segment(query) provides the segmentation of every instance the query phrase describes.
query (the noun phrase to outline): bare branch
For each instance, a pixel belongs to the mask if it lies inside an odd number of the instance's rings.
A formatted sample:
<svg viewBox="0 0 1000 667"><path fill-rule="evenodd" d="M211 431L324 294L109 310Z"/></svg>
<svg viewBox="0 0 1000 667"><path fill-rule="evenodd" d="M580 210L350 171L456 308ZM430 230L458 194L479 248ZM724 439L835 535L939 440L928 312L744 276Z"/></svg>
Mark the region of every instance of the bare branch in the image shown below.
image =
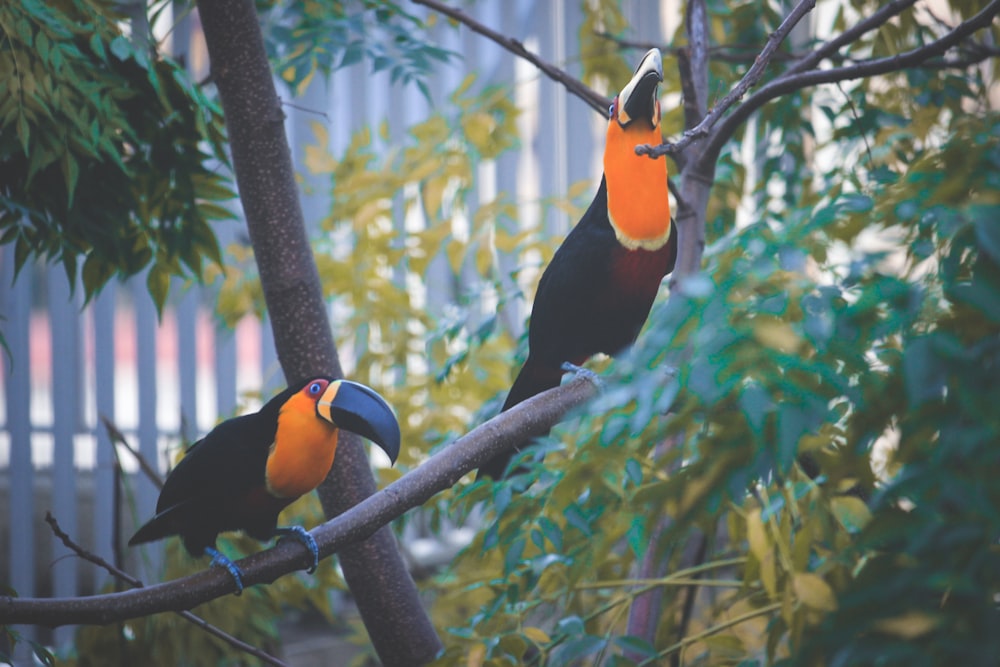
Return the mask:
<svg viewBox="0 0 1000 667"><path fill-rule="evenodd" d="M986 7L973 17L957 26L954 30L931 43L894 56L867 60L848 66L783 75L765 85L751 96L720 123L706 147L701 159L714 161L718 153L739 126L756 110L773 99L800 89L826 83L835 83L889 73L920 66L926 66L931 59L942 55L978 30L988 27L1000 11L1000 0L993 0ZM968 61L956 61L956 66L968 66ZM982 59L989 57L991 53L987 50L982 53Z"/></svg>
<svg viewBox="0 0 1000 667"><path fill-rule="evenodd" d="M110 419L102 415L101 420L112 443L113 448L116 443L122 445L136 460L140 468L147 477L158 489L162 490L163 486L163 479L153 465L135 448L128 442L124 435ZM115 452L116 461L118 459L117 452Z"/></svg>
<svg viewBox="0 0 1000 667"><path fill-rule="evenodd" d="M550 429L568 411L596 395L596 386L586 378L578 378L566 384L539 394L477 427L395 482L312 531L322 558L364 539L410 509L421 505L441 491L451 487L463 476L498 454ZM236 590L233 579L223 568L209 568L198 573L169 582L123 592L82 597L42 599L0 596L0 624L36 624L50 626L70 624L105 624L165 611L183 611ZM238 561L245 586L272 582L280 576L312 565L312 555L298 542L289 540Z"/></svg>
<svg viewBox="0 0 1000 667"><path fill-rule="evenodd" d="M123 581L136 588L144 588L144 583L140 580L79 545L63 531L55 518L50 512L46 512L45 520L49 525L54 535L61 540L64 545L83 559L100 567L118 579ZM178 611L178 615L210 634L224 641L239 650L277 667L286 667L286 663L247 643L232 636L198 616L188 611Z"/></svg>
<svg viewBox="0 0 1000 667"><path fill-rule="evenodd" d="M465 25L475 32L488 38L517 56L527 60L556 82L561 83L568 91L581 99L601 114L606 114L611 100L598 93L587 86L583 82L527 50L520 41L503 35L482 24L461 10L435 0L411 0L416 4L425 6Z"/></svg>
<svg viewBox="0 0 1000 667"><path fill-rule="evenodd" d="M694 141L708 135L711 129L727 111L753 87L757 84L780 45L799 21L815 7L815 0L800 0L768 40L764 48L744 77L702 120L697 126L689 130L675 143L664 143L655 147L645 145L636 147L636 152L654 157L681 152Z"/></svg>

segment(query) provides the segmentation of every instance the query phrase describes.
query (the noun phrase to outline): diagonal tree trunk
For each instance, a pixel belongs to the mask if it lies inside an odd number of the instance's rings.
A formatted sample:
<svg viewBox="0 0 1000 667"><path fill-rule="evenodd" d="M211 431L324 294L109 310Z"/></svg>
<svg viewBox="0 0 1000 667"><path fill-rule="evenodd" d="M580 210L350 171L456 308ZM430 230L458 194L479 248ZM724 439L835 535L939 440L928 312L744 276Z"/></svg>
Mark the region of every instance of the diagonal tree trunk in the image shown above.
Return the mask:
<svg viewBox="0 0 1000 667"><path fill-rule="evenodd" d="M230 141L236 179L272 325L278 357L289 383L312 374L343 375L328 321L320 281L305 228L283 122L284 116L273 82L253 0L199 0L198 5L210 54L212 75L220 93ZM342 551L338 557L378 656L385 665L410 665L426 663L441 649L441 643L419 599L416 586L408 573L391 530L387 526L367 540ZM333 517L371 494L376 488L360 438L342 434L334 469L319 491L326 516Z"/></svg>

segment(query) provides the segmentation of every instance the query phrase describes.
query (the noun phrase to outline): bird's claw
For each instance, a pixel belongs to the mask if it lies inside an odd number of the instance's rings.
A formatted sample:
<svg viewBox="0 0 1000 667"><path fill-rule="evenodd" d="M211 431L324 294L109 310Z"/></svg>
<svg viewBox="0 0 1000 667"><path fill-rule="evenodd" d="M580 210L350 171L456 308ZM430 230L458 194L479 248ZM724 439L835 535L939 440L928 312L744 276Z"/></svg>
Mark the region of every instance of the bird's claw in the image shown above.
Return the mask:
<svg viewBox="0 0 1000 667"><path fill-rule="evenodd" d="M580 377L590 382L596 387L600 389L603 383L597 373L589 369L577 365L570 362L563 362L561 366L561 370L568 373L573 373L575 376Z"/></svg>
<svg viewBox="0 0 1000 667"><path fill-rule="evenodd" d="M223 567L227 570L234 580L237 587L236 595L240 596L244 588L242 581L242 573L232 560L213 547L205 547L205 554L211 556L210 566Z"/></svg>
<svg viewBox="0 0 1000 667"><path fill-rule="evenodd" d="M318 546L310 533L300 526L275 528L275 533L282 536L281 539L292 538L304 545L309 550L313 557L313 563L311 567L305 571L309 574L313 574L317 570L319 559Z"/></svg>

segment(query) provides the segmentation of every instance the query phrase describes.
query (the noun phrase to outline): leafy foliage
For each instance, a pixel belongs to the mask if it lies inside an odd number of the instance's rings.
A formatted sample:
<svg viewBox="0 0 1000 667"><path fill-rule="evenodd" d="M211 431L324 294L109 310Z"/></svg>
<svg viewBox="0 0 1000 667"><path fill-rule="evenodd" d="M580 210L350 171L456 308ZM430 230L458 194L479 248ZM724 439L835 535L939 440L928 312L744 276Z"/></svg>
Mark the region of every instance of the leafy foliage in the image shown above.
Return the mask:
<svg viewBox="0 0 1000 667"><path fill-rule="evenodd" d="M845 193L820 200L798 226L779 219L750 226L719 241L709 252L707 271L657 309L633 354L610 368L615 382L600 399L527 460L529 474L485 489L477 484L455 502L459 512L487 496L496 514L446 578L439 613L455 626L448 665L478 654L485 664L569 664L581 658L613 664L658 664L677 651L704 664L748 661L853 664L990 664L999 649L987 628L997 626L999 510L991 473L1000 422L989 406L996 393L1000 318L996 318L996 166L1000 156L1000 118L958 120L950 129L953 139L898 173L884 172L869 194ZM632 574L651 548L661 558L673 559L695 529L714 534L724 535L704 564L701 584L717 592L700 596L688 636L676 637L680 594L661 618L657 645L648 645L624 632L629 605L650 586L680 592L695 573L673 571L650 582ZM858 250L842 275L806 259L834 241L854 246L872 228L902 236L902 256ZM890 458L884 484L874 486L871 465L873 451ZM813 479L802 468L811 459L821 473ZM898 436L894 450L875 447Z"/></svg>
<svg viewBox="0 0 1000 667"><path fill-rule="evenodd" d="M82 259L82 282L88 299L113 276L129 277L148 267L147 284L157 306L163 308L171 275L201 275L204 262L221 262L211 221L230 219L232 214L217 203L235 196L217 165L225 162L221 112L175 61L154 56L121 34L113 3L85 0L54 4L29 0L0 7L0 155L0 243L15 243L16 270L34 256L62 263L73 285Z"/></svg>
<svg viewBox="0 0 1000 667"><path fill-rule="evenodd" d="M726 148L717 166L704 271L658 303L636 347L622 360L593 362L605 375L606 391L520 457L526 473L496 484L465 480L430 504L418 520L435 529L464 523L476 529L472 543L425 585L447 648L438 665L580 664L653 665L677 658L685 664L994 664L999 653L998 625L1000 505L995 478L1000 423L995 404L1000 346L1000 117L986 112L990 81L978 70L929 69L796 93L766 107ZM343 156L329 156L322 124L308 167L329 176L335 205L316 247L350 376L378 387L400 415L405 446L399 470L380 470L385 483L494 412L512 376L521 327L503 318L519 295L508 266L528 274L549 258L559 241L519 227L517 204L505 193L475 203L476 169L516 142L509 95L466 81L437 112L381 156L371 145L377 126L358 133ZM712 35L718 43L761 43L780 17L778 3L709 3ZM906 15L850 45L851 60L892 54L930 40L938 28ZM307 3L303 17L277 14L294 46L327 19L348 35L363 35L376 22L400 19L364 4L364 19L318 18ZM245 266L228 274L219 305L229 319L262 306L249 256ZM285 79L301 86L313 72L344 64L347 53L291 47ZM629 29L615 3L588 4L586 43L598 31L627 36ZM653 640L631 634L629 619L654 590L664 594ZM617 52L605 63L593 42L584 63L590 76L615 78L623 63ZM712 66L710 90L726 90L746 67L722 58ZM833 22L839 30L877 3L839 4ZM685 551L705 538L701 565L679 569ZM679 133L682 115L677 106L664 109L665 131ZM549 204L578 210L586 185ZM679 83L668 75L664 99L678 99ZM956 15L968 15L977 3L954 2ZM272 636L258 627L250 640L267 642ZM269 598L261 607L271 614L280 604Z"/></svg>
<svg viewBox="0 0 1000 667"><path fill-rule="evenodd" d="M281 3L257 2L266 21L265 32L269 54L283 80L300 94L317 73L328 74L337 69L368 59L374 72L388 70L392 83L415 84L429 101L431 92L424 79L436 65L448 61L454 54L437 46L427 34L427 27L421 19L405 11L398 3L369 0L362 2L321 2Z"/></svg>

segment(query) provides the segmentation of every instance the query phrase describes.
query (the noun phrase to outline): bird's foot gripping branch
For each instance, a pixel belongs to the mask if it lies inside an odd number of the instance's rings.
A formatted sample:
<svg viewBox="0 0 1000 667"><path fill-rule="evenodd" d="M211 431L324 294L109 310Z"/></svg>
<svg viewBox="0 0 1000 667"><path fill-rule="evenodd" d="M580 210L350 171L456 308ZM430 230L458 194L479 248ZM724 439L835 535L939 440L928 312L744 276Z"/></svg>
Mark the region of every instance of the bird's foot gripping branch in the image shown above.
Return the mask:
<svg viewBox="0 0 1000 667"><path fill-rule="evenodd" d="M292 539L301 543L307 548L313 557L313 563L306 572L312 574L316 571L319 561L319 554L318 547L315 540L310 533L300 526L284 527L276 528L275 533L280 536L280 541L287 539Z"/></svg>
<svg viewBox="0 0 1000 667"><path fill-rule="evenodd" d="M602 388L603 382L598 374L592 370L569 362L564 362L561 366L561 370L567 373L571 373L575 376L586 380L593 384L598 389Z"/></svg>
<svg viewBox="0 0 1000 667"><path fill-rule="evenodd" d="M222 567L226 569L232 577L237 588L236 595L240 595L244 589L242 573L233 561L214 547L205 547L205 554L211 557L210 567Z"/></svg>

